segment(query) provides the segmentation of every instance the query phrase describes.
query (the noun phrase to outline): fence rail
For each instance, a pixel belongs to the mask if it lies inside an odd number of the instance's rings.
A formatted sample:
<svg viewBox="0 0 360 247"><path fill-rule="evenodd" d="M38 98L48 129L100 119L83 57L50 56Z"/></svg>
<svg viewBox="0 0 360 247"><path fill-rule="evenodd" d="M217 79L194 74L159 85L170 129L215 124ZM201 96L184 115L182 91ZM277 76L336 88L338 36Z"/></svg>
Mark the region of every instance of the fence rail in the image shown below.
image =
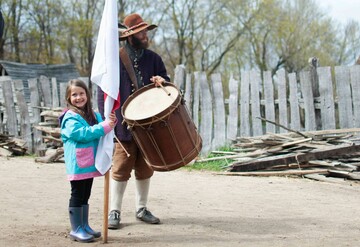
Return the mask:
<svg viewBox="0 0 360 247"><path fill-rule="evenodd" d="M284 70L280 70L273 78L270 72L244 71L240 80L231 77L228 82L224 83L220 74L213 74L208 78L205 72L186 73L184 66L180 65L175 68L174 82L184 93L184 99L194 122L198 129L203 140L202 155L229 143L239 137L257 136L269 133L283 133L288 131L284 128L278 127L281 125L293 130L302 131L323 130L340 128L360 128L360 66L344 66L311 68L307 71L303 71L297 74L293 73L287 74ZM34 147L39 146L40 134L32 127L41 121L40 116L41 108L38 106L53 108L65 106L64 98L66 83L58 83L56 79L43 76L39 78L30 78L27 83L28 88L24 88L25 83L3 75L0 79L0 112L1 116L0 127L1 132L20 137L28 143L29 153L34 152ZM224 97L223 85L227 85L228 97ZM30 99L28 103L24 92L30 92ZM93 93L96 99L96 87L93 87ZM82 79L88 83L88 78L80 78ZM93 100L95 109L97 100ZM278 125L273 125L270 121L278 123Z"/></svg>

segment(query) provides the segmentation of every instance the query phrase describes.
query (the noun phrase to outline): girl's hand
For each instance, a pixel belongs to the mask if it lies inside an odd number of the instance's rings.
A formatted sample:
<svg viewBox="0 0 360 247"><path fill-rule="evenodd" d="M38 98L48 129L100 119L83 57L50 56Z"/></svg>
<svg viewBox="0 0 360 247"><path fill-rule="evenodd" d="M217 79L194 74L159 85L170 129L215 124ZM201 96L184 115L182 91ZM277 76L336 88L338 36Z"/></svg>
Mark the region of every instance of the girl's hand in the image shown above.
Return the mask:
<svg viewBox="0 0 360 247"><path fill-rule="evenodd" d="M110 113L109 116L109 124L112 129L114 128L117 122L117 119L115 113Z"/></svg>

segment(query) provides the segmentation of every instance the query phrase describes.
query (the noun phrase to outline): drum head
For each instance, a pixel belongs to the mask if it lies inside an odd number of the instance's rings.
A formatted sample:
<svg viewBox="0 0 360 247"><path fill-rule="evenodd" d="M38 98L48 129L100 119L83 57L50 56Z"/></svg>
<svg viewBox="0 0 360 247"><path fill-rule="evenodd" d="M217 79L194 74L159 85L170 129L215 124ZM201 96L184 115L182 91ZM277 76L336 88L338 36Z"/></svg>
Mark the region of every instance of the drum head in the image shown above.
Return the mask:
<svg viewBox="0 0 360 247"><path fill-rule="evenodd" d="M166 91L160 87L154 87L147 90L138 95L131 100L124 110L124 117L127 119L136 121L146 119L155 116L170 107L175 101L179 95L179 92L177 88L173 86L168 85L163 87L167 90ZM171 93L169 96L167 92Z"/></svg>

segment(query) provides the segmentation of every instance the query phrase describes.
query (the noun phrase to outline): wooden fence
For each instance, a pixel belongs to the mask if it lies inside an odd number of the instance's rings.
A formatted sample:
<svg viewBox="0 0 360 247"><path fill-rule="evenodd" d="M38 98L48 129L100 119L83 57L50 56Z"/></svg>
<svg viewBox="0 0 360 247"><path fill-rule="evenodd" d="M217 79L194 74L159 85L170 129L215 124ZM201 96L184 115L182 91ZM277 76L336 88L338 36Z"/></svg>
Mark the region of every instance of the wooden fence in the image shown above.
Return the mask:
<svg viewBox="0 0 360 247"><path fill-rule="evenodd" d="M33 127L41 124L46 125L43 121L41 114L44 110L60 109L65 107L65 92L67 83L57 81L56 78L48 78L45 76L41 76L38 78L31 78L25 82L21 80L12 80L12 78L8 76L0 76L0 133L7 134L22 139L26 142L28 153L37 153L37 148L41 147L43 142L41 133L42 132ZM88 78L79 78L87 83L88 83ZM54 123L49 122L49 126L54 126Z"/></svg>
<svg viewBox="0 0 360 247"><path fill-rule="evenodd" d="M269 133L283 133L289 131L279 125L291 130L302 131L321 130L341 128L354 128L360 127L360 66L348 66L310 68L308 71L303 71L298 74L292 73L288 74L283 70L279 71L273 78L270 72L265 72L261 75L258 71L246 71L242 73L240 81L231 77L228 83L229 98L224 99L223 84L220 74L214 74L207 78L205 72L196 72L192 75L187 73L183 66L178 66L175 71L174 83L184 91L184 97L193 119L203 139L203 146L202 153L205 154L227 144L239 137L257 136Z"/></svg>
<svg viewBox="0 0 360 247"><path fill-rule="evenodd" d="M212 74L209 79L204 72L187 73L181 64L175 70L174 82L183 93L189 112L203 139L203 155L228 144L239 137L258 136L267 133L283 133L288 131L284 128L278 126L282 125L287 128L298 131L304 131L360 127L360 66L342 67L326 67L312 68L308 71L288 74L282 69L273 78L270 72L245 71L241 75L241 80L231 77L227 83L223 82L220 74ZM3 76L0 79L0 95L4 97L0 99L0 131L27 140L30 154L41 142L41 135L32 127L41 121L40 112L45 108L64 107L64 96L66 83L58 83L55 78L48 78L44 77L28 79L28 90L22 81L13 80L9 77ZM228 97L224 98L223 85L228 85ZM30 93L30 101L24 96L27 89ZM92 92L96 96L96 86ZM276 126L268 121L277 122ZM87 82L88 78L80 78ZM96 99L93 105L96 109Z"/></svg>

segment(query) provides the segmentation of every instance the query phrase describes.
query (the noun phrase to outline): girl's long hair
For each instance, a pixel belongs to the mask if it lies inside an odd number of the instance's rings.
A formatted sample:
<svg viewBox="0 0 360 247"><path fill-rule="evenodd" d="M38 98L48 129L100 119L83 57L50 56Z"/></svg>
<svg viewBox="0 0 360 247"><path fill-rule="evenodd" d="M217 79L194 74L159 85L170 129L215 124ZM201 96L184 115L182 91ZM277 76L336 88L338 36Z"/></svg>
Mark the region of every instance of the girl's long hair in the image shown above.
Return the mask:
<svg viewBox="0 0 360 247"><path fill-rule="evenodd" d="M81 80L77 79L73 79L68 82L68 84L66 90L66 94L65 99L67 104L67 108L81 115L91 126L97 123L97 121L94 112L92 108L92 104L91 95L89 90L85 83ZM83 108L79 108L71 104L71 99L70 101L71 95L71 89L73 86L80 87L84 89L86 93L87 99L87 103L85 104Z"/></svg>

